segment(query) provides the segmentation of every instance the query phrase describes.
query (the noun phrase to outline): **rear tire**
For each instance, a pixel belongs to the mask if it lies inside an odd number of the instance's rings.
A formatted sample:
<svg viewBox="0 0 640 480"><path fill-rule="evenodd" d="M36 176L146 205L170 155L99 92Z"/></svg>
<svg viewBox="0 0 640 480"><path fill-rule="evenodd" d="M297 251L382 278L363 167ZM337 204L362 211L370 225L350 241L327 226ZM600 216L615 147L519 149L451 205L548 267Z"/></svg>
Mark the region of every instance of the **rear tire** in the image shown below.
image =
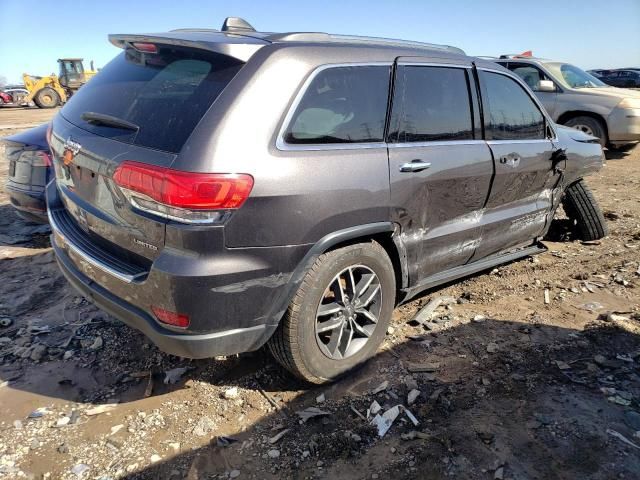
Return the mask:
<svg viewBox="0 0 640 480"><path fill-rule="evenodd" d="M564 122L564 125L584 132L595 137L599 138L599 142L604 149L608 141L605 127L601 121L593 117L587 116L576 116Z"/></svg>
<svg viewBox="0 0 640 480"><path fill-rule="evenodd" d="M562 202L566 214L574 223L578 234L581 240L588 241L597 240L603 238L608 234L608 230L604 216L599 206L592 193L587 186L584 180L581 179L570 186L566 190Z"/></svg>
<svg viewBox="0 0 640 480"><path fill-rule="evenodd" d="M53 89L49 87L45 87L38 91L34 97L34 101L39 108L53 108L59 105L60 101L60 97L58 93Z"/></svg>
<svg viewBox="0 0 640 480"><path fill-rule="evenodd" d="M394 268L386 252L377 242L351 245L331 251L320 256L306 274L285 315L269 343L270 352L280 364L300 379L317 384L330 382L363 363L376 353L385 336L395 304L396 293ZM343 286L346 301L340 301L340 288L338 284ZM338 308L334 313L321 314L321 305L328 311ZM370 315L377 318L377 322L372 321ZM368 315L361 312L367 309ZM330 327L337 324L341 327ZM374 299L367 304L369 298Z"/></svg>

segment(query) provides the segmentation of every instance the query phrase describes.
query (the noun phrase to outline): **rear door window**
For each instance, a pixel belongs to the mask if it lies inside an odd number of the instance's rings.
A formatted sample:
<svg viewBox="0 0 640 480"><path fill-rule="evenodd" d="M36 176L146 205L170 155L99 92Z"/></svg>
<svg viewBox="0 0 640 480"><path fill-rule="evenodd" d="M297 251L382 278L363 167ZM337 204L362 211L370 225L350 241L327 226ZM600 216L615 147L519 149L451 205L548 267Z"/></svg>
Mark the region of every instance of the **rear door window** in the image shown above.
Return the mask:
<svg viewBox="0 0 640 480"><path fill-rule="evenodd" d="M486 97L484 103L484 114L487 139L498 140L523 140L542 139L546 138L544 116L538 107L523 87L518 82L506 75L488 72L482 72L485 89L483 93Z"/></svg>
<svg viewBox="0 0 640 480"><path fill-rule="evenodd" d="M394 97L392 118L390 128L390 141L399 143L434 141L465 140L474 139L474 125L468 74L464 68L433 67L427 66L399 66L398 83Z"/></svg>
<svg viewBox="0 0 640 480"><path fill-rule="evenodd" d="M384 137L384 130L389 90L390 66L345 66L326 68L318 72L312 79L295 109L284 134L284 141L289 144L340 144L382 142Z"/></svg>
<svg viewBox="0 0 640 480"><path fill-rule="evenodd" d="M61 111L62 116L79 127L105 137L154 149L177 153L207 110L244 64L228 56L195 49L160 46L158 54L145 54L129 48L113 60L75 94ZM82 117L87 112L111 116L138 126L140 130L134 131L85 121Z"/></svg>

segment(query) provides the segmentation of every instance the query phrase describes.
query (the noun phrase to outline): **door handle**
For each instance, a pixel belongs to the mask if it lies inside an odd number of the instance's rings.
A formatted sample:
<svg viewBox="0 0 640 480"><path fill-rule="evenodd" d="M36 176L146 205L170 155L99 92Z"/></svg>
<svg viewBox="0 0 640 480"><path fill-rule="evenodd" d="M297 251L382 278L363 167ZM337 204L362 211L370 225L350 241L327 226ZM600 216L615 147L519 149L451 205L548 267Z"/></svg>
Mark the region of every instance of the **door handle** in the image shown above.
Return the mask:
<svg viewBox="0 0 640 480"><path fill-rule="evenodd" d="M413 161L402 164L399 168L400 172L419 172L430 168L431 163L427 162L417 159L413 160Z"/></svg>

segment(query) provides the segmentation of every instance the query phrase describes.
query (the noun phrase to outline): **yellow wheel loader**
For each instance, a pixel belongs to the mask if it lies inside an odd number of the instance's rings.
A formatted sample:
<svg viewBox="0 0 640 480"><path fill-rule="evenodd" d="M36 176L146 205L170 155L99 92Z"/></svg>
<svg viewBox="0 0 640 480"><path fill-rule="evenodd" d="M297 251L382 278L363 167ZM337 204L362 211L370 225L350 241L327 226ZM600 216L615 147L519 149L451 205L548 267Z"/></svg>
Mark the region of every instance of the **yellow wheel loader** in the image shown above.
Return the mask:
<svg viewBox="0 0 640 480"><path fill-rule="evenodd" d="M90 70L84 70L83 59L79 58L65 58L58 59L59 69L59 76L53 74L43 77L33 76L25 73L23 76L24 85L30 94L23 100L30 104L33 102L40 108L53 108L66 102L69 97L98 72L93 69L93 61Z"/></svg>

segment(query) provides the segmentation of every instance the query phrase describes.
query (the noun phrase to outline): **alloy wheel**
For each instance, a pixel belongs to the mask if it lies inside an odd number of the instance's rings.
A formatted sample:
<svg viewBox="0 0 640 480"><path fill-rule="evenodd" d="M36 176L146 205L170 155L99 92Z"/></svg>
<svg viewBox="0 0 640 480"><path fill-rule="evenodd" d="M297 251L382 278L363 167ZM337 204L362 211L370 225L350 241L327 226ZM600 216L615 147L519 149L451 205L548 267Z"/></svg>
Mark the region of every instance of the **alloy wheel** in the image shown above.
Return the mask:
<svg viewBox="0 0 640 480"><path fill-rule="evenodd" d="M379 278L371 269L363 265L354 265L346 268L336 275L325 290L316 312L315 332L317 344L325 356L335 360L339 360L352 356L362 349L373 334L377 326L382 304L382 291Z"/></svg>

